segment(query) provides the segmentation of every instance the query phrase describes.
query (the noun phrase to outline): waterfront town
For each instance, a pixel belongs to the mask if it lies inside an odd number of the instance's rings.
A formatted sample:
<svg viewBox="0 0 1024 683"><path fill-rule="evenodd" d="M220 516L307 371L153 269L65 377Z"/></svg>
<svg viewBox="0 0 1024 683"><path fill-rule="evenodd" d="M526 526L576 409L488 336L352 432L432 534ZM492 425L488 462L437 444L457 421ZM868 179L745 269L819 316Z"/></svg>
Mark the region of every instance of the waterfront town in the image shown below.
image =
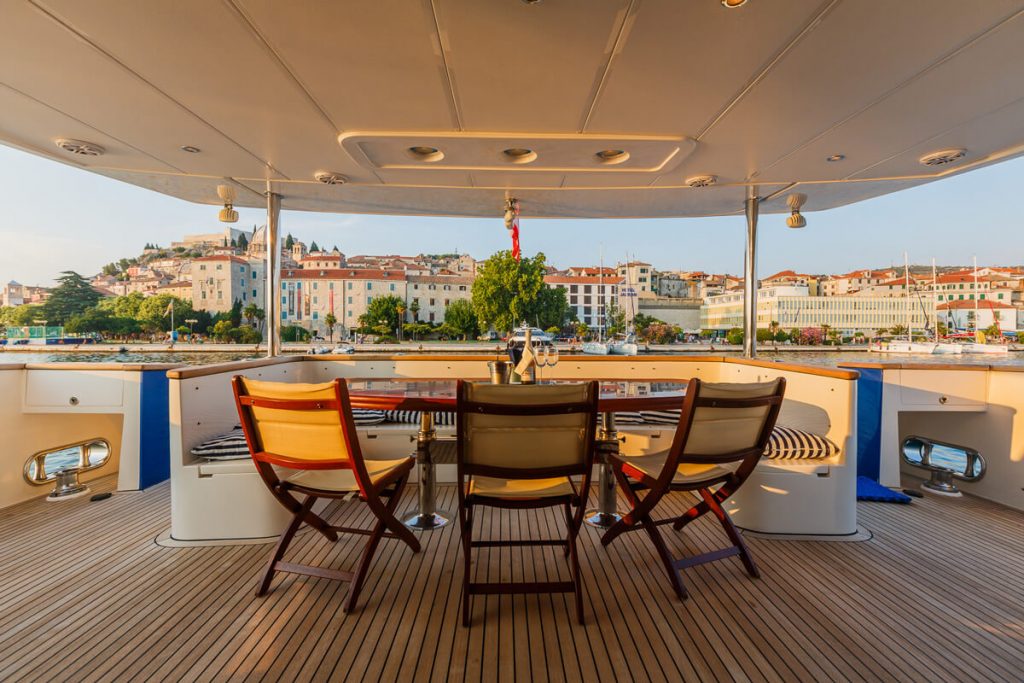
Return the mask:
<svg viewBox="0 0 1024 683"><path fill-rule="evenodd" d="M838 274L811 274L784 270L759 279L757 306L759 338L805 344L857 342L885 334L933 333L935 325L942 334L983 330L987 335L1013 339L1024 324L1024 269L1015 267L914 266L905 270L903 265ZM285 340L348 339L359 333L415 338L466 338L509 331L509 321L486 320L472 304L475 283L487 264L467 254L407 255L347 255L337 248L307 243L288 235L282 246L281 315ZM179 334L220 341L259 342L265 295L265 228L246 230L229 227L222 232L190 235L165 247L148 243L140 256L109 263L97 274L86 277L101 310L105 305L111 316L59 320L71 333L118 334L110 319L146 317L138 311L148 309L150 325L122 327L120 336L148 334L152 340L166 339L168 313L177 310ZM564 294L564 302L527 322L580 339L634 329L643 340L664 343L705 338L729 340L743 325L743 280L731 274L659 270L640 260L610 264L558 267L540 260L544 288ZM40 324L51 289L10 281L0 290L0 332Z"/></svg>

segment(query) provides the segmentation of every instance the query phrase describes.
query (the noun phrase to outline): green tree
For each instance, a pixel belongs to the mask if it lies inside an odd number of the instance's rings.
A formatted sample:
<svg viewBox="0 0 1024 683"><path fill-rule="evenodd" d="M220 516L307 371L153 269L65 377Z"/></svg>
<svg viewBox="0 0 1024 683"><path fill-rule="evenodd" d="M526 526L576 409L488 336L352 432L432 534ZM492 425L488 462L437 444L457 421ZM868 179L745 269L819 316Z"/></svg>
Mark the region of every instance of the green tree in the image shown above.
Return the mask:
<svg viewBox="0 0 1024 683"><path fill-rule="evenodd" d="M421 339L430 334L433 330L432 326L426 323L409 323L404 325L404 331L414 340L418 338Z"/></svg>
<svg viewBox="0 0 1024 683"><path fill-rule="evenodd" d="M744 331L740 328L731 328L726 335L727 343L734 345L742 345L744 342Z"/></svg>
<svg viewBox="0 0 1024 683"><path fill-rule="evenodd" d="M248 240L244 233L238 237L237 242L238 249L245 250L248 248Z"/></svg>
<svg viewBox="0 0 1024 683"><path fill-rule="evenodd" d="M575 326L575 330L576 336L580 339L585 339L588 335L590 330L587 324L582 322L578 322Z"/></svg>
<svg viewBox="0 0 1024 683"><path fill-rule="evenodd" d="M172 295L166 294L161 294L145 298L139 306L135 318L143 330L147 332L154 332L167 330L170 323L169 307L173 307L175 322L182 322L193 315L192 307L189 303Z"/></svg>
<svg viewBox="0 0 1024 683"><path fill-rule="evenodd" d="M605 308L605 333L609 335L624 333L626 330L626 318L625 311L613 303L609 303Z"/></svg>
<svg viewBox="0 0 1024 683"><path fill-rule="evenodd" d="M243 308L241 313L243 318L245 319L248 325L253 326L259 315L260 307L254 303L250 303Z"/></svg>
<svg viewBox="0 0 1024 683"><path fill-rule="evenodd" d="M337 319L333 312L328 312L324 318L324 322L327 328L329 339L333 344L333 336L335 327L337 324Z"/></svg>
<svg viewBox="0 0 1024 683"><path fill-rule="evenodd" d="M543 287L538 296L537 311L532 320L538 324L541 328L554 327L560 328L569 321L576 318L574 312L569 305L565 290L561 288L555 288Z"/></svg>
<svg viewBox="0 0 1024 683"><path fill-rule="evenodd" d="M514 330L523 320L536 323L540 315L558 317L559 303L550 295L541 295L546 289L543 281L546 261L543 253L516 261L510 251L498 251L479 267L472 289L472 305L481 327L493 326L495 330L505 331ZM548 324L561 324L564 320L549 320Z"/></svg>
<svg viewBox="0 0 1024 683"><path fill-rule="evenodd" d="M107 264L102 267L102 273L105 275L113 276L117 275L119 271L117 265L112 262Z"/></svg>
<svg viewBox="0 0 1024 683"><path fill-rule="evenodd" d="M319 252L320 248L315 241L313 241L310 246L310 251L313 252Z"/></svg>
<svg viewBox="0 0 1024 683"><path fill-rule="evenodd" d="M98 303L98 307L108 311L115 317L124 317L134 319L138 317L139 309L142 304L146 299L141 292L132 292L132 294L104 299Z"/></svg>
<svg viewBox="0 0 1024 683"><path fill-rule="evenodd" d="M39 319L44 317L43 309L41 305L35 304L25 304L8 309L6 316L5 324L10 326L19 327L32 325L34 320Z"/></svg>
<svg viewBox="0 0 1024 683"><path fill-rule="evenodd" d="M293 248L295 241L291 233L288 233L286 237L285 244L285 249L290 250Z"/></svg>
<svg viewBox="0 0 1024 683"><path fill-rule="evenodd" d="M280 335L282 342L302 342L307 341L310 337L310 332L301 326L295 325L289 325L281 328Z"/></svg>
<svg viewBox="0 0 1024 683"><path fill-rule="evenodd" d="M391 295L374 298L367 307L367 312L359 317L359 321L365 332L371 332L379 334L394 334L400 323L400 317L397 310L402 301L399 297Z"/></svg>
<svg viewBox="0 0 1024 683"><path fill-rule="evenodd" d="M243 344L259 344L262 340L262 334L250 325L244 325L240 327L231 329L229 333L229 337L233 342Z"/></svg>
<svg viewBox="0 0 1024 683"><path fill-rule="evenodd" d="M226 342L231 341L231 332L235 329L230 320L225 319L217 321L213 326L212 331L213 336L217 341Z"/></svg>
<svg viewBox="0 0 1024 683"><path fill-rule="evenodd" d="M457 299L449 304L445 310L445 324L451 331L450 336L459 336L464 340L471 336L475 337L478 332L477 318L470 301L463 299Z"/></svg>
<svg viewBox="0 0 1024 683"><path fill-rule="evenodd" d="M51 292L49 297L43 305L43 316L50 325L61 325L74 316L82 313L96 305L102 297L83 276L73 271L64 271L58 279L58 285Z"/></svg>
<svg viewBox="0 0 1024 683"><path fill-rule="evenodd" d="M418 314L420 310L420 305L417 299L413 299L409 306L409 310L412 314L414 323L418 322Z"/></svg>

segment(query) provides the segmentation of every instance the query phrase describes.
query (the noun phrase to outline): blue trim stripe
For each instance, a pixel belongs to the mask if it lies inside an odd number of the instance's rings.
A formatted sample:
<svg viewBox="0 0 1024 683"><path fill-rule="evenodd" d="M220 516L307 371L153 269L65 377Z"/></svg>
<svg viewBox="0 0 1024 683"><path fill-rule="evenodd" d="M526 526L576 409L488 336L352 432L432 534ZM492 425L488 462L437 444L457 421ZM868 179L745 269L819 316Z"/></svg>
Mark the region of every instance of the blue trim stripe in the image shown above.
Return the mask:
<svg viewBox="0 0 1024 683"><path fill-rule="evenodd" d="M860 374L857 386L857 436L858 440L857 467L857 475L868 478L877 482L880 474L882 403L883 370L875 368L856 368Z"/></svg>
<svg viewBox="0 0 1024 683"><path fill-rule="evenodd" d="M169 424L169 381L164 370L156 371L142 371L140 406L139 488L143 489L169 479L170 473Z"/></svg>

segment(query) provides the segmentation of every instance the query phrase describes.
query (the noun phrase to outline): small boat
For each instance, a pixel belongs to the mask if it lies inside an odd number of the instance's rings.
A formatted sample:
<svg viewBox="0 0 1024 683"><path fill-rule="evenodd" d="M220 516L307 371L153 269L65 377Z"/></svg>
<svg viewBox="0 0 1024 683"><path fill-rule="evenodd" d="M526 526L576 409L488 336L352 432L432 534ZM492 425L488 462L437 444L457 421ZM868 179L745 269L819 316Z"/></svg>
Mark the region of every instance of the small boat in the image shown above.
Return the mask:
<svg viewBox="0 0 1024 683"><path fill-rule="evenodd" d="M355 348L352 344L340 343L329 352L332 354L346 355L355 353Z"/></svg>
<svg viewBox="0 0 1024 683"><path fill-rule="evenodd" d="M607 344L609 354L614 355L633 356L637 355L639 348L635 340L635 334L630 334L610 340Z"/></svg>
<svg viewBox="0 0 1024 683"><path fill-rule="evenodd" d="M1002 344L992 344L973 342L963 344L959 344L963 347L963 353L972 354L1006 354L1010 351L1008 345Z"/></svg>
<svg viewBox="0 0 1024 683"><path fill-rule="evenodd" d="M531 343L534 345L551 345L555 342L552 335L537 327L530 327L525 324L515 330L508 339L509 345L515 344L521 346L526 342L526 330L531 329Z"/></svg>
<svg viewBox="0 0 1024 683"><path fill-rule="evenodd" d="M936 349L939 345L933 342L918 342L899 340L892 341L879 341L871 344L868 348L869 351L880 353L909 354L932 354L936 353Z"/></svg>
<svg viewBox="0 0 1024 683"><path fill-rule="evenodd" d="M312 346L307 350L307 355L326 355L332 353L331 349L324 345L318 345Z"/></svg>
<svg viewBox="0 0 1024 683"><path fill-rule="evenodd" d="M610 351L609 344L605 342L597 341L583 342L582 349L582 353L590 355L609 355Z"/></svg>

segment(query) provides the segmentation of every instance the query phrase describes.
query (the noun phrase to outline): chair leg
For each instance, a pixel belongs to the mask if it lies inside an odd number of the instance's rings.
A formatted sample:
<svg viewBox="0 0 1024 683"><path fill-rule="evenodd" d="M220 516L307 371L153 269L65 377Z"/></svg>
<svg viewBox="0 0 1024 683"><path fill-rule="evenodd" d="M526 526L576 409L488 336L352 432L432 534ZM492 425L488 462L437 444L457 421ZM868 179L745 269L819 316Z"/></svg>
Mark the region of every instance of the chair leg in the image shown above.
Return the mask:
<svg viewBox="0 0 1024 683"><path fill-rule="evenodd" d="M405 543L416 553L420 552L421 548L419 541L413 533L395 517L394 512L403 492L407 478L407 475L396 482L394 492L388 499L387 505L382 505L379 498L372 499L368 497L367 502L375 516L383 523L387 530L392 532L396 537Z"/></svg>
<svg viewBox="0 0 1024 683"><path fill-rule="evenodd" d="M462 593L462 623L465 628L471 624L471 604L470 587L472 566L471 559L472 533L472 507L468 505L460 508L459 512L461 531L461 536L463 548L464 566Z"/></svg>
<svg viewBox="0 0 1024 683"><path fill-rule="evenodd" d="M640 521L653 543L668 573L672 587L678 597L682 600L688 599L688 593L683 583L680 571L675 567L675 561L656 526L649 515L645 515Z"/></svg>
<svg viewBox="0 0 1024 683"><path fill-rule="evenodd" d="M366 575L380 541L383 536L385 528L383 521L378 521L375 525L362 553L357 569L352 578L348 594L342 606L342 611L347 614L354 609Z"/></svg>
<svg viewBox="0 0 1024 683"><path fill-rule="evenodd" d="M738 550L740 558L749 574L753 578L760 578L760 573L746 544L736 528L728 514L721 506L716 496L706 489L701 489L700 493L708 507L718 519L729 538Z"/></svg>
<svg viewBox="0 0 1024 683"><path fill-rule="evenodd" d="M579 624L585 624L583 603L581 574L578 555L577 541L579 530L575 523L575 518L573 514L571 504L566 503L566 518L568 529L566 550L570 560L570 568L575 597L576 616Z"/></svg>
<svg viewBox="0 0 1024 683"><path fill-rule="evenodd" d="M307 496L294 515L288 526L281 535L256 593L259 598L267 594L275 572L277 564L281 561L288 547L316 500L315 496Z"/></svg>

